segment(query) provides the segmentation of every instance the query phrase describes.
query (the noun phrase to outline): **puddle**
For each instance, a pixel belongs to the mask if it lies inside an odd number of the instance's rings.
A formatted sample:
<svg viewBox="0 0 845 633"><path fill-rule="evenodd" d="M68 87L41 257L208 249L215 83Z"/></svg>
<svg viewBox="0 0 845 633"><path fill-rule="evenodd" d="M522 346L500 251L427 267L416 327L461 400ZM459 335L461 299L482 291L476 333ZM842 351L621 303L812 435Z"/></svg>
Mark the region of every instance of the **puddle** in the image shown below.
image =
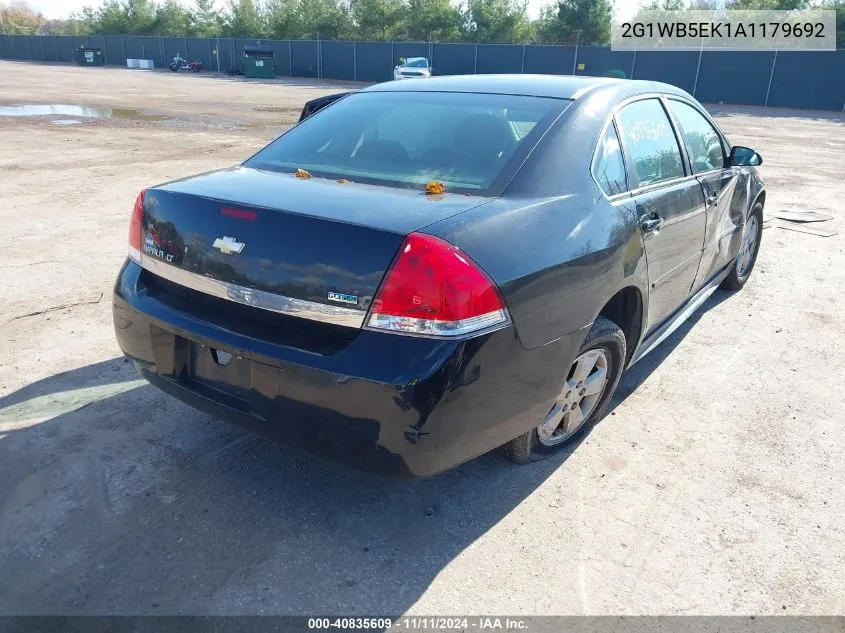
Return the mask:
<svg viewBox="0 0 845 633"><path fill-rule="evenodd" d="M52 123L58 125L70 125L79 124L82 122L77 119L60 119L56 120L53 120Z"/></svg>
<svg viewBox="0 0 845 633"><path fill-rule="evenodd" d="M137 110L129 109L109 108L59 104L49 105L32 105L0 106L0 116L18 117L41 116L72 116L84 118L137 120L142 121L159 121L168 120L167 116L143 113ZM58 124L71 124L66 122L54 121Z"/></svg>

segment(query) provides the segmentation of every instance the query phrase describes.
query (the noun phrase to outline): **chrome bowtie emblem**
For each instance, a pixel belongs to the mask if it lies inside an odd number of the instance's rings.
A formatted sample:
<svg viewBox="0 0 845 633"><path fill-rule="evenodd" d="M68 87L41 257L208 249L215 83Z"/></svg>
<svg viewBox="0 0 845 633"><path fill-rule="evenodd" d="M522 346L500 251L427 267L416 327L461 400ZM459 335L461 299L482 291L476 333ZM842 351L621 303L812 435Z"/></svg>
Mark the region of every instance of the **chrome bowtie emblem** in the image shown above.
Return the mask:
<svg viewBox="0 0 845 633"><path fill-rule="evenodd" d="M240 254L243 250L246 244L244 243L237 242L236 238L227 236L220 238L216 238L213 244L213 247L219 249L224 254Z"/></svg>

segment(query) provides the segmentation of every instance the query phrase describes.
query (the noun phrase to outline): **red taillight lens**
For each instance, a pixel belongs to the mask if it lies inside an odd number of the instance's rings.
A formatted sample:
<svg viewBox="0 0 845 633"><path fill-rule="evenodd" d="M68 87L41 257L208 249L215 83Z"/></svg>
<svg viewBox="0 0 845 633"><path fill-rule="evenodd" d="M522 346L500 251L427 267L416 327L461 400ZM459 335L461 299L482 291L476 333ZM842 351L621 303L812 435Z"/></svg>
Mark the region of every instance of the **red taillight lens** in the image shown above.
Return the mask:
<svg viewBox="0 0 845 633"><path fill-rule="evenodd" d="M130 221L129 234L128 240L129 246L129 257L140 264L141 262L141 238L143 210L145 195L145 190L142 190L137 197L133 209Z"/></svg>
<svg viewBox="0 0 845 633"><path fill-rule="evenodd" d="M508 323L509 317L501 297L495 285L476 263L452 244L433 236L413 233L406 238L377 293L370 310L368 328L432 336L460 336Z"/></svg>

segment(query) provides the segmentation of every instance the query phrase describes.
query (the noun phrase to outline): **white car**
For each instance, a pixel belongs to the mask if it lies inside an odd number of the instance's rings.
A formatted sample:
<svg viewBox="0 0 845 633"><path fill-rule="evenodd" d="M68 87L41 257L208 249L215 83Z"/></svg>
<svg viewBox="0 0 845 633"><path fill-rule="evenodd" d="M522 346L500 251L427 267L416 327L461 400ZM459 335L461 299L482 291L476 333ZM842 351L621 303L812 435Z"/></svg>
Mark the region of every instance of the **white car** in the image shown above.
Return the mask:
<svg viewBox="0 0 845 633"><path fill-rule="evenodd" d="M401 64L394 68L394 80L410 79L414 78L429 77L432 75L433 69L430 67L428 59L423 57L413 57L407 59Z"/></svg>

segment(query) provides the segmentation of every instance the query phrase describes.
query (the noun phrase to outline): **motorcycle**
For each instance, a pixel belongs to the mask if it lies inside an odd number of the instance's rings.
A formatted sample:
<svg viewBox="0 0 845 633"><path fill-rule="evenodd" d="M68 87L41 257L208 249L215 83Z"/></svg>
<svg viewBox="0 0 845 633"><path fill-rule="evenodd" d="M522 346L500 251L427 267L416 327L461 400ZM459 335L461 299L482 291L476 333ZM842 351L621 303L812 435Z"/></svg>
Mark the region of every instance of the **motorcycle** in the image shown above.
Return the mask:
<svg viewBox="0 0 845 633"><path fill-rule="evenodd" d="M182 57L177 53L169 67L172 72L184 71L199 72L202 70L202 63L198 61L189 61Z"/></svg>

